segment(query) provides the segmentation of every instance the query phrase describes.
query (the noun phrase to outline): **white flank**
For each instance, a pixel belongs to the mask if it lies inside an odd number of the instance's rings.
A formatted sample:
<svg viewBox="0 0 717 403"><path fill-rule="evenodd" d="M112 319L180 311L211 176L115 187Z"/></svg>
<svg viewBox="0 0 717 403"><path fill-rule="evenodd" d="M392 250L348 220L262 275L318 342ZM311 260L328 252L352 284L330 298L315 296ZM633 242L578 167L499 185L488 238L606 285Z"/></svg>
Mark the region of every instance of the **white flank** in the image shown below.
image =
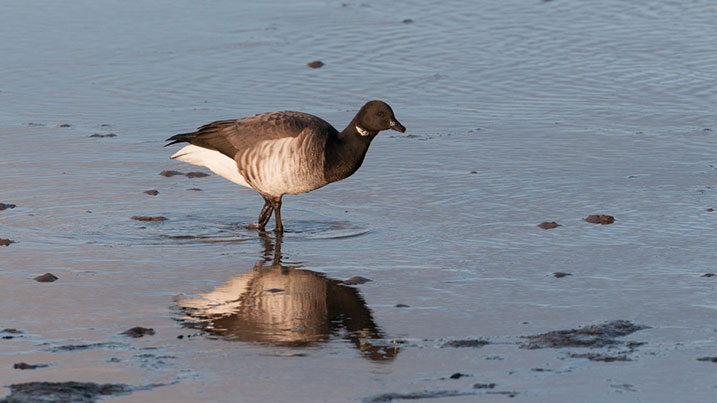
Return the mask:
<svg viewBox="0 0 717 403"><path fill-rule="evenodd" d="M368 136L369 134L370 133L366 130L357 125L356 124L356 128L360 135L363 136Z"/></svg>
<svg viewBox="0 0 717 403"><path fill-rule="evenodd" d="M239 172L235 161L227 156L217 151L204 148L192 145L187 145L174 154L170 158L175 159L192 164L205 167L209 169L216 174L240 185L251 188L244 178Z"/></svg>

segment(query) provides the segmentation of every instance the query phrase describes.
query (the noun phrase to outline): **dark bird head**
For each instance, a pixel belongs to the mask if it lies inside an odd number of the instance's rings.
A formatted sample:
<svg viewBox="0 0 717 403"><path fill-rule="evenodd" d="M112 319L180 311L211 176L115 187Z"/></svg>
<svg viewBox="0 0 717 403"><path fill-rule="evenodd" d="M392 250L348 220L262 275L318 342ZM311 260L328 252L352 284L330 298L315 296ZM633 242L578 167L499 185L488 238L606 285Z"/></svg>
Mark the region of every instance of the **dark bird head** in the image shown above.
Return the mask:
<svg viewBox="0 0 717 403"><path fill-rule="evenodd" d="M374 100L365 104L358 113L354 121L357 130L362 136L374 135L383 130L393 129L402 133L407 130L395 117L393 111L389 105L382 101L378 100Z"/></svg>

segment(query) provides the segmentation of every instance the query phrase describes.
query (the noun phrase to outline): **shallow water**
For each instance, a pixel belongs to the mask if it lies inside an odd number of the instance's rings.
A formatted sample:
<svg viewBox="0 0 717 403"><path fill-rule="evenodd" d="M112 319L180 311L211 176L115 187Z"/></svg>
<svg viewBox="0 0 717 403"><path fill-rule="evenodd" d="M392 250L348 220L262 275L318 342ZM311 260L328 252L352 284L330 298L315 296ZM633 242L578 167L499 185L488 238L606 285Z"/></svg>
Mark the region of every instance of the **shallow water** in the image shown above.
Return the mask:
<svg viewBox="0 0 717 403"><path fill-rule="evenodd" d="M696 358L716 356L714 276L714 239L717 171L716 4L704 1L565 1L421 2L216 2L201 7L189 2L74 2L67 4L39 1L0 5L0 202L18 205L0 212L0 237L16 241L0 251L0 327L23 331L0 338L0 385L46 380L162 385L113 398L118 401L174 400L179 401L342 401L427 391L448 401L505 400L509 391L522 401L708 401L714 394L713 364ZM376 138L361 169L353 177L309 194L285 197L283 213L287 232L275 257L276 241L244 227L256 219L262 204L259 195L219 178L160 177L161 170L198 171L194 167L167 159L174 149L162 148L164 138L214 120L285 108L317 114L341 129L365 101L376 98L389 101L408 133L384 132ZM523 336L622 319L649 327L624 338L644 344L627 353L632 361L603 363L569 355L593 352L616 355L625 349L520 349ZM492 342L480 348L444 348L447 340L478 339ZM153 327L158 334L134 340L118 334L134 326ZM614 225L592 225L581 219L599 213L616 216ZM48 271L60 277L55 283L38 283L31 279ZM37 370L12 370L16 362L51 365ZM374 280L357 286L339 283L355 275ZM135 222L131 216L166 216L165 222ZM556 221L562 226L546 231L535 226L543 221ZM495 389L474 389L474 383L496 383ZM314 59L326 63L320 70L305 66ZM88 138L95 133L116 133L115 138ZM89 345L85 348L57 349L65 345Z"/></svg>

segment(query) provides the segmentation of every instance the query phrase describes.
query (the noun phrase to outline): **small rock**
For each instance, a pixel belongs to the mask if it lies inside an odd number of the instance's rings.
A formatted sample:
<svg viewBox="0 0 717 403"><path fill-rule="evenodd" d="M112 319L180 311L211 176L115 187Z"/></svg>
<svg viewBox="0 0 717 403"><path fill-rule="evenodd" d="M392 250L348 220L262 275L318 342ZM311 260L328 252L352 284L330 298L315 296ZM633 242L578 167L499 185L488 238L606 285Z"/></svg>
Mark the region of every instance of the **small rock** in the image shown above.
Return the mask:
<svg viewBox="0 0 717 403"><path fill-rule="evenodd" d="M355 276L348 279L343 282L344 284L353 285L364 284L364 283L372 281L370 279L359 276Z"/></svg>
<svg viewBox="0 0 717 403"><path fill-rule="evenodd" d="M185 174L185 176L189 178L195 178L208 177L209 175L209 174L202 172L190 172Z"/></svg>
<svg viewBox="0 0 717 403"><path fill-rule="evenodd" d="M550 222L544 221L537 225L539 227L543 229L551 229L556 228L561 225L555 222Z"/></svg>
<svg viewBox="0 0 717 403"><path fill-rule="evenodd" d="M717 363L717 357L700 357L702 358L697 358L697 361L708 362L710 362Z"/></svg>
<svg viewBox="0 0 717 403"><path fill-rule="evenodd" d="M153 196L155 196L159 194L160 193L156 190L149 190L142 192L144 193Z"/></svg>
<svg viewBox="0 0 717 403"><path fill-rule="evenodd" d="M125 335L134 338L138 338L142 337L146 335L154 335L155 333L154 329L150 328L138 327L134 327L123 332L120 334Z"/></svg>
<svg viewBox="0 0 717 403"><path fill-rule="evenodd" d="M469 174L477 174L478 172L474 170L469 172L471 173Z"/></svg>
<svg viewBox="0 0 717 403"><path fill-rule="evenodd" d="M26 370L30 370L40 368L48 367L50 365L46 364L39 364L35 365L24 363L26 362L23 362L19 363L15 363L13 366L14 369Z"/></svg>
<svg viewBox="0 0 717 403"><path fill-rule="evenodd" d="M705 210L708 212L713 212L715 211L714 208L709 208Z"/></svg>
<svg viewBox="0 0 717 403"><path fill-rule="evenodd" d="M109 138L116 137L117 135L113 133L103 134L95 133L91 135L88 137L93 138Z"/></svg>
<svg viewBox="0 0 717 403"><path fill-rule="evenodd" d="M40 282L53 282L59 279L58 277L50 273L46 273L46 274L34 278L35 281Z"/></svg>
<svg viewBox="0 0 717 403"><path fill-rule="evenodd" d="M316 60L318 61L313 61L307 64L307 66L314 69L320 68L325 65L324 64L322 61Z"/></svg>
<svg viewBox="0 0 717 403"><path fill-rule="evenodd" d="M4 203L0 203L0 211L7 209L12 209L16 207L16 205L14 204Z"/></svg>
<svg viewBox="0 0 717 403"><path fill-rule="evenodd" d="M591 223L605 225L614 223L615 220L613 216L600 214L601 215L591 215L585 218L584 221Z"/></svg>
<svg viewBox="0 0 717 403"><path fill-rule="evenodd" d="M186 190L193 191L202 191L202 189L198 188L190 188Z"/></svg>
<svg viewBox="0 0 717 403"><path fill-rule="evenodd" d="M571 273L563 272L554 272L553 275L556 278L562 278L567 276L571 276L572 275Z"/></svg>
<svg viewBox="0 0 717 403"><path fill-rule="evenodd" d="M69 124L60 124L59 127L62 128L68 128L72 126Z"/></svg>
<svg viewBox="0 0 717 403"><path fill-rule="evenodd" d="M159 173L159 174L166 177L170 177L178 175L184 175L184 173L179 171L171 170L166 170Z"/></svg>
<svg viewBox="0 0 717 403"><path fill-rule="evenodd" d="M717 276L717 274L713 273L707 273L705 274L704 274L700 277L713 277Z"/></svg>
<svg viewBox="0 0 717 403"><path fill-rule="evenodd" d="M8 246L12 243L14 243L15 242L9 239L0 239L0 246Z"/></svg>
<svg viewBox="0 0 717 403"><path fill-rule="evenodd" d="M415 23L414 22L414 20L409 18L402 20L402 23L407 24Z"/></svg>
<svg viewBox="0 0 717 403"><path fill-rule="evenodd" d="M394 306L397 308L407 308L411 306L408 305L399 303Z"/></svg>
<svg viewBox="0 0 717 403"><path fill-rule="evenodd" d="M453 374L448 378L453 379L460 379L462 377L466 377L470 375L459 373L461 372L458 372Z"/></svg>
<svg viewBox="0 0 717 403"><path fill-rule="evenodd" d="M163 221L167 220L167 218L162 216L153 216L155 217L149 216L132 216L131 219L139 221Z"/></svg>

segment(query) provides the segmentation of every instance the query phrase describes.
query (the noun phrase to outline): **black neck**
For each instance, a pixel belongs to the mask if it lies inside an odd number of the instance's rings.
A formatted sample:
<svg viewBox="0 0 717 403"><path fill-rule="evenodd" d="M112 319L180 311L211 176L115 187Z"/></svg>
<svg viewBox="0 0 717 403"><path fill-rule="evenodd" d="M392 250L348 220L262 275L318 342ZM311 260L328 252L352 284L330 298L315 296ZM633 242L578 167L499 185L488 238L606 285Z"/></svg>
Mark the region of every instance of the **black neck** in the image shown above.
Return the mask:
<svg viewBox="0 0 717 403"><path fill-rule="evenodd" d="M353 120L342 132L330 137L327 143L325 151L325 165L324 172L327 182L334 182L345 178L353 174L361 165L372 140L378 132L369 132L369 135L363 137L356 129L356 124Z"/></svg>

